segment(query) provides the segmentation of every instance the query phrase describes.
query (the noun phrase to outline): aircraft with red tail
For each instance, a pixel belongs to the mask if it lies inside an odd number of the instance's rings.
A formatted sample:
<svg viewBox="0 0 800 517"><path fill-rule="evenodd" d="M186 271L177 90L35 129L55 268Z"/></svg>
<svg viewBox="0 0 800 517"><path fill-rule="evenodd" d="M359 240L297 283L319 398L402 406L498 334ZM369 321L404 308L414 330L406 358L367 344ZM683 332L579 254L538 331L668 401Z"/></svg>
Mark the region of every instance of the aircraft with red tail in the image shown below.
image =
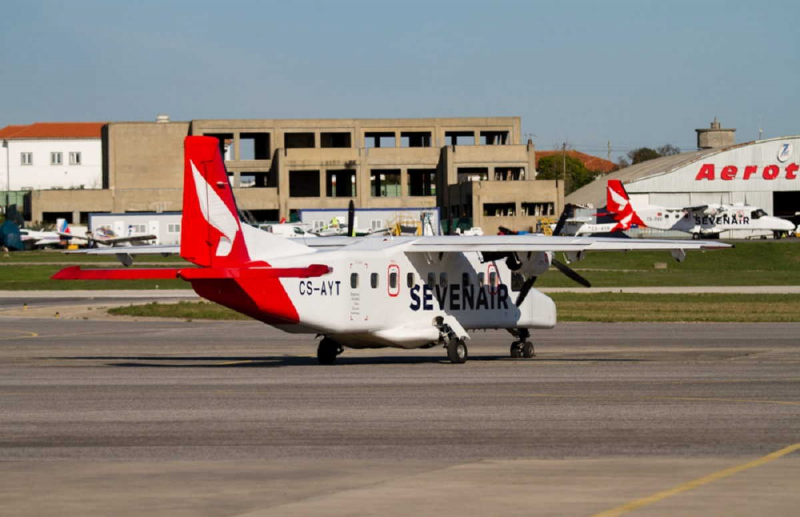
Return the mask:
<svg viewBox="0 0 800 517"><path fill-rule="evenodd" d="M510 349L511 357L533 357L530 329L551 329L556 323L556 305L548 296L533 288L536 279L553 267L585 285L590 284L578 273L553 257L562 251L572 262L592 251L668 250L678 260L684 260L686 250L725 248L726 244L677 241L523 235L485 236L448 236L287 239L242 223L216 138L190 135L185 141L185 170L180 255L194 267L147 269L126 268L85 270L76 266L59 271L54 279L157 279L178 278L187 281L200 296L285 331L322 336L316 353L321 364L331 364L347 348L357 349L391 347L410 349L443 346L453 364L467 361L469 332L481 329L506 329L514 337ZM125 253L165 253L167 247L124 247ZM110 254L114 249L87 250L93 254Z"/></svg>

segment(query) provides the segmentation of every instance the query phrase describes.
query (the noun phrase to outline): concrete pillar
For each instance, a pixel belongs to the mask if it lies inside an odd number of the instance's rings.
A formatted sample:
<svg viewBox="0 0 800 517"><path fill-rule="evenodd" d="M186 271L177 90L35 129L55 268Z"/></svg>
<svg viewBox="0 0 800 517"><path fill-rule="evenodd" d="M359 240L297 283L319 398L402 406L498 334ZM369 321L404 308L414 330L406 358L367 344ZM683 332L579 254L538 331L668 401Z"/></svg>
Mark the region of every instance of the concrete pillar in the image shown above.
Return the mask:
<svg viewBox="0 0 800 517"><path fill-rule="evenodd" d="M234 141L233 143L234 147L232 155L232 160L237 161L240 159L240 133L235 131L234 136ZM236 186L238 187L238 183Z"/></svg>
<svg viewBox="0 0 800 517"><path fill-rule="evenodd" d="M320 194L320 198L324 198L328 195L326 190L327 184L326 180L327 176L327 170L321 168L319 172Z"/></svg>
<svg viewBox="0 0 800 517"><path fill-rule="evenodd" d="M240 188L241 184L241 182L240 175L241 175L240 171L233 171L233 187L236 188Z"/></svg>
<svg viewBox="0 0 800 517"><path fill-rule="evenodd" d="M401 179L400 177L401 185L401 198L407 198L409 194L408 189L408 168L401 168Z"/></svg>
<svg viewBox="0 0 800 517"><path fill-rule="evenodd" d="M489 166L488 169L488 177L489 181L493 181L496 179L495 174L495 167L493 166Z"/></svg>
<svg viewBox="0 0 800 517"><path fill-rule="evenodd" d="M315 131L314 134L314 148L321 148L321 131Z"/></svg>
<svg viewBox="0 0 800 517"><path fill-rule="evenodd" d="M479 130L475 130L473 134L474 134L474 145L480 145L480 132Z"/></svg>
<svg viewBox="0 0 800 517"><path fill-rule="evenodd" d="M289 195L289 173L288 168L284 159L285 148L277 150L275 157L277 161L278 181L279 218L286 218L288 221L289 215L288 203Z"/></svg>
<svg viewBox="0 0 800 517"><path fill-rule="evenodd" d="M396 148L400 148L401 146L401 131L396 131L394 132L395 136L395 146Z"/></svg>
<svg viewBox="0 0 800 517"><path fill-rule="evenodd" d="M75 209L72 213L72 219L71 224L75 225L79 225L80 223L80 211L76 210Z"/></svg>

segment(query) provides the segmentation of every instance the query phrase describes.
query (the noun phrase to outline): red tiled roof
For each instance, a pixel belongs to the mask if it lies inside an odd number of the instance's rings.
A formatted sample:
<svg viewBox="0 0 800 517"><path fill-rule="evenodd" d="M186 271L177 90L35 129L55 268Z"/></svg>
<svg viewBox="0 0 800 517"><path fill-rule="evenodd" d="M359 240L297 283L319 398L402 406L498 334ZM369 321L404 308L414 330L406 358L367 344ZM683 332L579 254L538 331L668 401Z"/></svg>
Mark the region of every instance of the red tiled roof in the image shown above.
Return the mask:
<svg viewBox="0 0 800 517"><path fill-rule="evenodd" d="M51 139L74 138L100 138L102 127L108 123L104 122L56 122L54 123L37 123L26 125L8 126L0 130L0 138L5 139Z"/></svg>
<svg viewBox="0 0 800 517"><path fill-rule="evenodd" d="M9 125L4 128L0 129L0 139L5 139L10 137L14 134L18 132L22 129L28 127L24 125Z"/></svg>
<svg viewBox="0 0 800 517"><path fill-rule="evenodd" d="M598 157L573 150L567 150L566 154L571 157L577 159L583 163L588 170L605 173L609 173L618 169L617 164L607 160ZM562 154L562 150L541 151L537 150L535 151L536 161L536 165L538 168L538 160L541 158Z"/></svg>

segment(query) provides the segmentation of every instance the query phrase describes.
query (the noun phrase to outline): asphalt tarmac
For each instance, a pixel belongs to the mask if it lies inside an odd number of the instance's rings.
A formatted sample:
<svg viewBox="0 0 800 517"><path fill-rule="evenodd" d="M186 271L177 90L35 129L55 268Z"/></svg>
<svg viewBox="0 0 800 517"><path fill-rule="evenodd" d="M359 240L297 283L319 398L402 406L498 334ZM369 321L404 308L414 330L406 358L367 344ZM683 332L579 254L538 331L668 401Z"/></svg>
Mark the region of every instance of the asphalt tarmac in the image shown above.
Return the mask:
<svg viewBox="0 0 800 517"><path fill-rule="evenodd" d="M3 515L451 515L478 514L529 515L670 515L795 515L800 500L800 414L800 324L561 324L557 329L533 333L538 357L530 360L508 358L509 335L501 331L477 332L470 342L470 360L464 365L450 365L442 349L346 351L333 366L317 366L313 336L285 334L258 323L21 318L4 312L0 314L0 503Z"/></svg>

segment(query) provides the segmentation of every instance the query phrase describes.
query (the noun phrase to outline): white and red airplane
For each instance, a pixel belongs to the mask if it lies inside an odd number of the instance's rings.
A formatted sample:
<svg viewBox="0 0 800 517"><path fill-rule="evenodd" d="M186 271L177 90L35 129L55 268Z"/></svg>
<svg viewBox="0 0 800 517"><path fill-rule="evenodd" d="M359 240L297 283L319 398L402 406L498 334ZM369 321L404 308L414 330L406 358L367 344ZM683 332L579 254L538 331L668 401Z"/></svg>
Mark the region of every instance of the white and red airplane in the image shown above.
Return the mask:
<svg viewBox="0 0 800 517"><path fill-rule="evenodd" d="M679 241L533 236L446 236L303 239L286 239L241 223L216 138L192 136L185 139L185 175L180 255L196 267L157 269L82 270L77 265L54 274L55 279L184 279L203 297L288 332L323 335L316 354L321 364L331 364L346 347L358 349L388 347L408 349L444 346L453 364L467 361L469 331L480 329L506 329L514 336L511 357L533 357L530 329L550 329L556 324L556 306L550 298L532 287L536 278L553 266L579 281L583 278L553 256L560 251L575 261L589 251L669 250L678 261L684 259L686 249L726 248L726 244ZM164 253L172 250L157 246L126 248L126 253ZM107 255L115 250L99 249L88 252Z"/></svg>
<svg viewBox="0 0 800 517"><path fill-rule="evenodd" d="M609 180L607 187L607 204L605 210L601 209L598 214L598 224L585 221L569 234L586 235L622 231L638 226L668 231L681 231L689 234L695 239L703 237L718 237L720 233L730 230L751 230L755 236L765 237L770 235L778 239L794 233L795 225L790 221L769 215L761 208L749 205L712 204L670 208L652 205L634 208L630 199L622 183L618 180ZM612 222L600 222L603 218L612 219Z"/></svg>

